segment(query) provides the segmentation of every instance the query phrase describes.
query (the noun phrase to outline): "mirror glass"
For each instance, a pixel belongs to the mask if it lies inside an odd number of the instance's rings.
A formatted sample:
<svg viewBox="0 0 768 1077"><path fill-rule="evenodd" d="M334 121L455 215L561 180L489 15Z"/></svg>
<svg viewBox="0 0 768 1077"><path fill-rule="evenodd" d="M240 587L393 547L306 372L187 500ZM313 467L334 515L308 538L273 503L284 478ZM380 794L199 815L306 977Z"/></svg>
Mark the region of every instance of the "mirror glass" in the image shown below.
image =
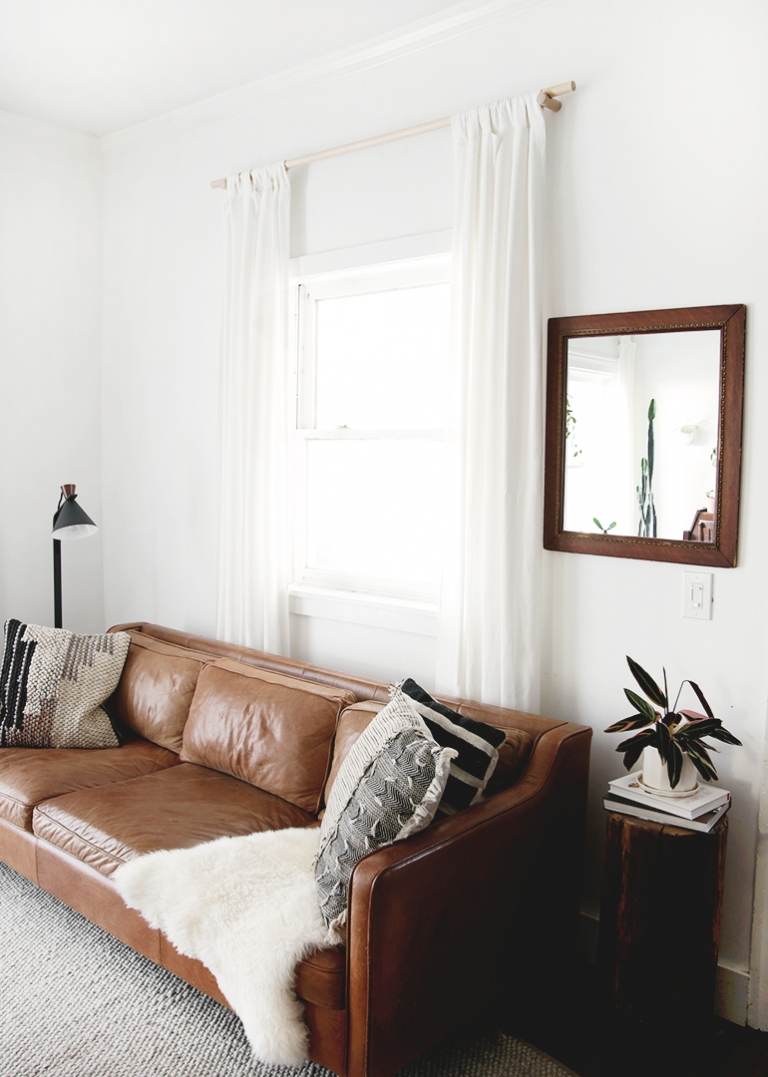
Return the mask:
<svg viewBox="0 0 768 1077"><path fill-rule="evenodd" d="M714 502L717 466L721 334L719 330L617 336L592 336L567 340L566 427L564 493L564 529L570 531L704 542L713 542L715 526Z"/></svg>

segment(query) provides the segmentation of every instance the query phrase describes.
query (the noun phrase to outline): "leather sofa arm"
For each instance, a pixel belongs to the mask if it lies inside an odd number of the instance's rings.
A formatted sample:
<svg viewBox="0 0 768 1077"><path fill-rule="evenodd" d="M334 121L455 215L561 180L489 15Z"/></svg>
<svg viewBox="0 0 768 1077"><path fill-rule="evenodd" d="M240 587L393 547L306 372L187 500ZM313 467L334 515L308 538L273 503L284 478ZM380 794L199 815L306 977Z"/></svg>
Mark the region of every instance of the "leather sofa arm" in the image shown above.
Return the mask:
<svg viewBox="0 0 768 1077"><path fill-rule="evenodd" d="M539 736L524 775L516 785L404 841L374 852L357 863L351 879L348 926L348 1077L389 1077L490 1003L505 985L518 944L573 919L574 927L578 906L591 729L564 722Z"/></svg>

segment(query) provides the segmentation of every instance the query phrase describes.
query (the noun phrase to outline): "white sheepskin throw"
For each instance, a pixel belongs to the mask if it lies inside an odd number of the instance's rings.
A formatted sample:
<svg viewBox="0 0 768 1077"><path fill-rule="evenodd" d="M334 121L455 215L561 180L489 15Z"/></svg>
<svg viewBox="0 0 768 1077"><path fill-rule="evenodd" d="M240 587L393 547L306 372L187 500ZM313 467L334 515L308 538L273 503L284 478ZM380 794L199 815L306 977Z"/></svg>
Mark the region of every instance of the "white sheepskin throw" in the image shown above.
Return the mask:
<svg viewBox="0 0 768 1077"><path fill-rule="evenodd" d="M295 828L220 839L188 849L153 852L121 866L111 878L126 904L138 910L153 928L159 928L182 954L201 960L214 974L221 990L241 1020L255 1056L267 1064L300 1065L307 1057L308 1032L303 1021L303 1008L293 991L296 962L329 942L316 895L313 861L318 845L320 828Z"/></svg>

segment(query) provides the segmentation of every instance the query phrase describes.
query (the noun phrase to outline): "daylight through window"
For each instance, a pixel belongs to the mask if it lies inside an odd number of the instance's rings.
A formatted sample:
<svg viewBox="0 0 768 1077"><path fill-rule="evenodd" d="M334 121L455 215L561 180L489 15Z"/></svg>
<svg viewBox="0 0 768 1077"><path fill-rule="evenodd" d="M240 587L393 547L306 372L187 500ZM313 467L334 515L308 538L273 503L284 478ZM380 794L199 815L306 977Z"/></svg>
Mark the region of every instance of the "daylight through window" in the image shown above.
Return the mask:
<svg viewBox="0 0 768 1077"><path fill-rule="evenodd" d="M295 582L342 590L436 601L442 564L439 517L444 492L446 387L449 323L449 258L419 260L302 281L297 287L298 363L295 451Z"/></svg>

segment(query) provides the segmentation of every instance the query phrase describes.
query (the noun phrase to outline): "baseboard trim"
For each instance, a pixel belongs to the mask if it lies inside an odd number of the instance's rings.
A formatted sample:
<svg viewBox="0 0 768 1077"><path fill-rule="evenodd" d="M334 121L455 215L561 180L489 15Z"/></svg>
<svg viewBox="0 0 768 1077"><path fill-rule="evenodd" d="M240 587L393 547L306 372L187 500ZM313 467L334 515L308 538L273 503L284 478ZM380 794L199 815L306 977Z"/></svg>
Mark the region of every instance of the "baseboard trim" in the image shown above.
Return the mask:
<svg viewBox="0 0 768 1077"><path fill-rule="evenodd" d="M732 968L722 963L718 965L715 1004L715 1011L716 1015L742 1026L746 1026L748 1017L749 972L745 970Z"/></svg>
<svg viewBox="0 0 768 1077"><path fill-rule="evenodd" d="M722 962L718 964L714 1013L718 1016L743 1027L747 1024L748 1010L749 974L746 970L734 968ZM578 954L581 958L590 963L595 963L597 954L599 918L582 911L579 922Z"/></svg>

